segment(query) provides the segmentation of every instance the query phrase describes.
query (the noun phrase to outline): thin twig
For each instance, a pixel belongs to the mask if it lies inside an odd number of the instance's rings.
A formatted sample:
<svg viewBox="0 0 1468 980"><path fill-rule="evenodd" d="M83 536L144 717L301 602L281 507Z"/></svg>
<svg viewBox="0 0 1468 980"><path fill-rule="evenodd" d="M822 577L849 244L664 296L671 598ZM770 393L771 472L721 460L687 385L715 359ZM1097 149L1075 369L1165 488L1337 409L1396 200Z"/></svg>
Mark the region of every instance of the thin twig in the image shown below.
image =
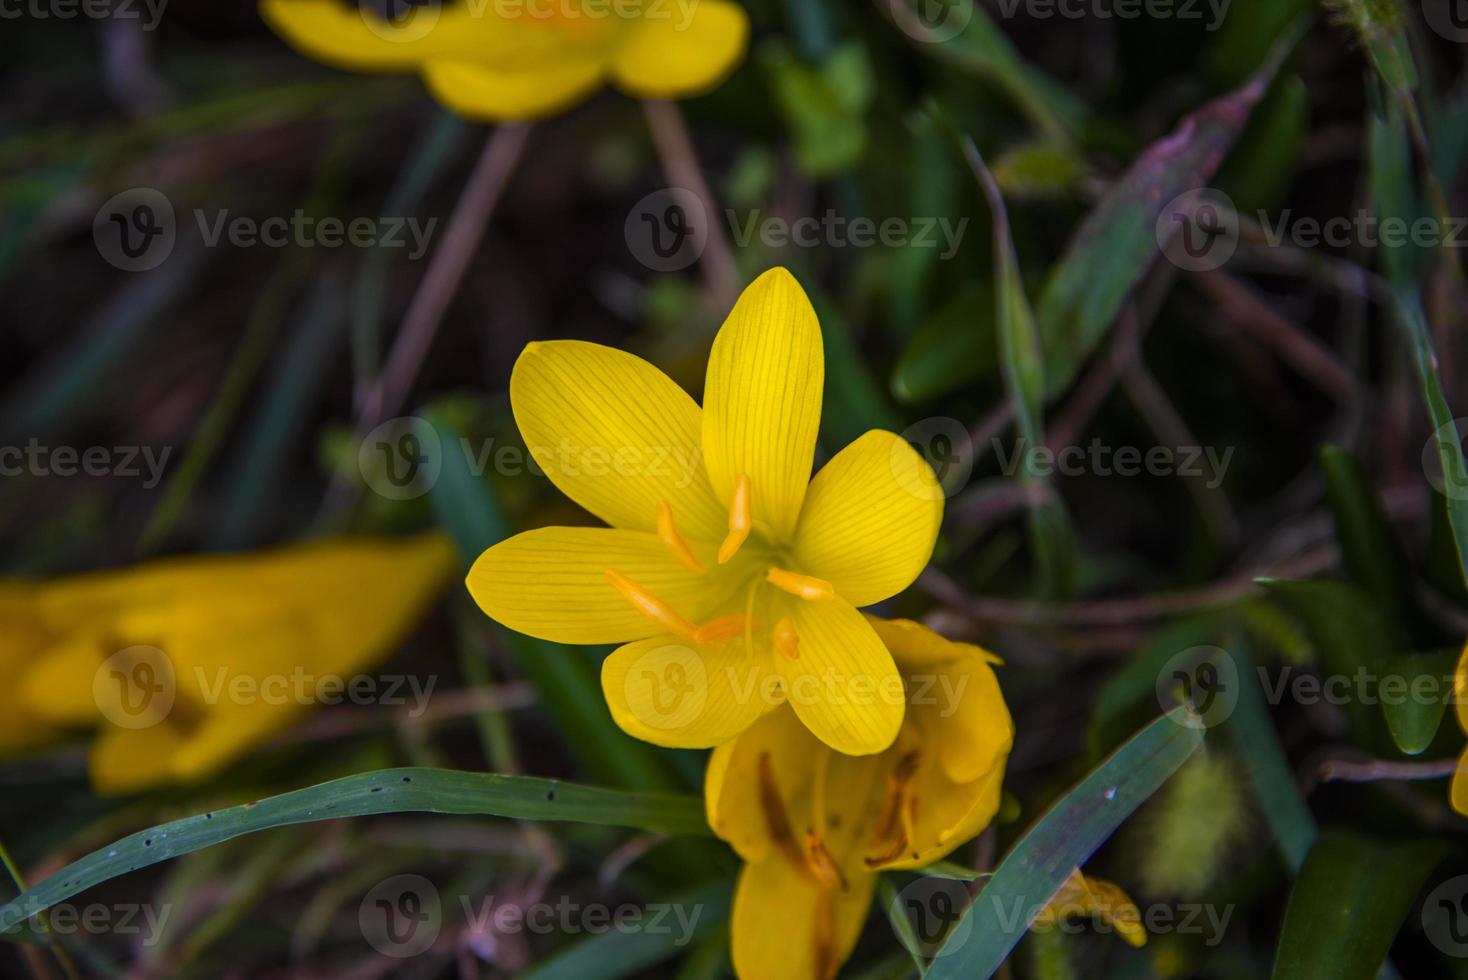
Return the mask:
<svg viewBox="0 0 1468 980"><path fill-rule="evenodd" d="M1424 762L1401 762L1376 759L1357 760L1339 759L1328 759L1321 763L1318 770L1320 781L1372 782L1386 780L1433 780L1449 777L1457 771L1459 764L1458 759L1447 759Z"/></svg>
<svg viewBox="0 0 1468 980"><path fill-rule="evenodd" d="M701 258L701 265L716 307L720 311L728 311L737 299L739 280L732 250L724 230L716 200L708 184L681 112L676 103L647 99L643 103L644 113L666 177L671 184L693 193L703 205L709 224L707 242Z"/></svg>

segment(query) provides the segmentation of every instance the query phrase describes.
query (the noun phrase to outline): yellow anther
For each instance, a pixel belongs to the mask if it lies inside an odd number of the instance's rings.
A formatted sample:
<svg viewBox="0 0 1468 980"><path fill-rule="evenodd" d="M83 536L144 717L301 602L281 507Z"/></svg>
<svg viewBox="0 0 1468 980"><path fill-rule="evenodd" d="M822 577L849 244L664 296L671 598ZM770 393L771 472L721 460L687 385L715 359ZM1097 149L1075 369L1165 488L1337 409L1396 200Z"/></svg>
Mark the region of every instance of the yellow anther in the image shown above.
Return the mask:
<svg viewBox="0 0 1468 980"><path fill-rule="evenodd" d="M752 487L750 479L747 475L741 475L736 481L728 524L729 532L719 549L718 560L720 564L725 564L735 556L749 535L753 527L752 508Z"/></svg>
<svg viewBox="0 0 1468 980"><path fill-rule="evenodd" d="M685 540L678 531L671 507L666 501L659 501L657 505L657 530L659 539L680 563L695 573L704 574L706 569L694 554Z"/></svg>
<svg viewBox="0 0 1468 980"><path fill-rule="evenodd" d="M813 831L806 833L805 845L807 854L807 865L811 873L818 883L827 888L839 888L846 891L847 884L843 874L819 835Z"/></svg>
<svg viewBox="0 0 1468 980"><path fill-rule="evenodd" d="M767 574L767 580L773 585L786 592L806 600L824 600L833 598L835 594L834 589L830 583L824 580L772 567Z"/></svg>
<svg viewBox="0 0 1468 980"><path fill-rule="evenodd" d="M785 660L792 663L799 659L799 635L791 620L787 617L781 619L776 626L773 639L776 652Z"/></svg>
<svg viewBox="0 0 1468 980"><path fill-rule="evenodd" d="M697 628L695 638L698 643L705 645L741 636L745 633L747 620L745 616L738 614L732 614L715 619Z"/></svg>
<svg viewBox="0 0 1468 980"><path fill-rule="evenodd" d="M920 755L916 752L909 752L901 758L893 773L889 775L887 792L876 824L866 861L869 867L876 867L899 859L913 837L913 826L917 800L907 792L920 763Z"/></svg>
<svg viewBox="0 0 1468 980"><path fill-rule="evenodd" d="M649 619L685 641L698 643L698 628L679 615L667 604L622 574L612 569L606 569L605 574L610 583L642 613Z"/></svg>

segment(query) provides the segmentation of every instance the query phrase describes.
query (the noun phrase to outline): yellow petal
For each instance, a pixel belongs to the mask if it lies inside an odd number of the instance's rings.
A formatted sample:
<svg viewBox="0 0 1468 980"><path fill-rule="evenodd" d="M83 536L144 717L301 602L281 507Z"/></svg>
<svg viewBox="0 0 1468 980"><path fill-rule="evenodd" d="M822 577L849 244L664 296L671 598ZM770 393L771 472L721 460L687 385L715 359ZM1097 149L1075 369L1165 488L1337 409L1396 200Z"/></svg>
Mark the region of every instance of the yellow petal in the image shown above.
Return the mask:
<svg viewBox="0 0 1468 980"><path fill-rule="evenodd" d="M467 5L419 5L396 21L381 18L367 3L359 7L334 0L262 0L259 10L267 25L296 49L316 60L348 70L369 71L410 70L430 57L504 57L512 50L512 37L498 17L477 17Z"/></svg>
<svg viewBox="0 0 1468 980"><path fill-rule="evenodd" d="M642 740L673 748L707 748L726 743L756 722L777 700L770 695L779 679L768 674L765 656L748 653L742 636L714 646L694 647L669 634L621 646L604 661L601 675L603 691L614 719L624 731Z"/></svg>
<svg viewBox="0 0 1468 980"><path fill-rule="evenodd" d="M813 770L811 749L818 744L793 711L786 707L780 707L766 715L732 741L718 746L711 755L705 777L705 799L708 822L717 835L731 845L747 862L764 861L772 852L766 813L761 801L761 756L779 761L772 769L783 799L797 795Z"/></svg>
<svg viewBox="0 0 1468 980"><path fill-rule="evenodd" d="M650 11L640 19L612 62L617 84L629 93L644 98L668 99L699 94L717 86L737 65L746 51L749 31L748 18L740 4L718 0L701 0L682 10L671 4L657 12Z"/></svg>
<svg viewBox="0 0 1468 980"><path fill-rule="evenodd" d="M100 795L119 795L137 792L172 780L174 758L182 742L182 736L172 726L162 724L142 729L126 729L109 726L102 730L92 744L87 761L91 783Z"/></svg>
<svg viewBox="0 0 1468 980"><path fill-rule="evenodd" d="M518 359L511 376L510 393L515 419L532 457L560 491L610 525L632 530L656 532L659 502L667 502L678 530L690 541L720 542L724 535L728 512L714 495L701 459L702 416L698 405L675 382L645 360L620 350L585 342L556 341L529 345Z"/></svg>
<svg viewBox="0 0 1468 980"><path fill-rule="evenodd" d="M927 699L930 703L910 709L938 716L932 726L942 733L937 747L943 770L949 779L960 784L973 780L990 771L1008 755L1013 743L1014 725L993 669L981 659L969 657L958 662L937 676Z"/></svg>
<svg viewBox="0 0 1468 980"><path fill-rule="evenodd" d="M1468 732L1468 645L1465 645L1457 665L1454 682L1454 692L1455 710L1460 727L1463 731Z"/></svg>
<svg viewBox="0 0 1468 980"><path fill-rule="evenodd" d="M976 645L952 641L921 623L905 619L889 619L868 615L867 619L894 657L903 673L939 668L962 658L974 656L994 665L1002 665L1003 661L992 653Z"/></svg>
<svg viewBox="0 0 1468 980"><path fill-rule="evenodd" d="M822 601L792 601L788 608L799 639L799 657L793 661L776 658L784 680L787 698L802 722L824 743L847 755L866 755L882 751L892 744L903 721L905 696L902 681L891 656L865 618L843 599L836 598Z"/></svg>
<svg viewBox="0 0 1468 980"><path fill-rule="evenodd" d="M796 533L794 551L802 570L830 582L844 599L858 607L875 604L899 593L914 581L930 559L942 516L942 495L929 465L906 443L894 433L877 430L866 433L831 459L811 481Z"/></svg>
<svg viewBox="0 0 1468 980"><path fill-rule="evenodd" d="M20 693L23 701L32 712L56 725L80 727L95 724L99 718L99 708L94 693L94 679L105 658L101 637L81 633L49 648L23 676Z"/></svg>
<svg viewBox="0 0 1468 980"><path fill-rule="evenodd" d="M475 59L444 59L432 59L424 65L424 79L437 100L451 110L467 118L490 122L528 121L548 117L570 108L593 94L605 82L607 67L598 61L573 60L555 61L530 67L503 67Z"/></svg>
<svg viewBox="0 0 1468 980"><path fill-rule="evenodd" d="M707 372L703 422L703 441L708 472L716 493L726 506L733 498L735 483L742 474L750 477L756 527L763 525L778 542L788 540L795 528L810 477L820 417L824 377L824 357L819 324L806 294L787 270L778 267L764 274L746 289L714 341Z"/></svg>
<svg viewBox="0 0 1468 980"><path fill-rule="evenodd" d="M1468 749L1459 758L1458 764L1453 774L1450 787L1450 800L1452 808L1462 815L1468 816Z"/></svg>
<svg viewBox="0 0 1468 980"><path fill-rule="evenodd" d="M707 579L688 570L673 557L654 534L605 528L549 528L522 533L487 550L474 564L465 583L483 612L510 629L555 642L574 644L624 643L665 633L610 583L605 571L614 569L671 606L689 621L702 622L718 598L710 594Z"/></svg>
<svg viewBox="0 0 1468 980"><path fill-rule="evenodd" d="M731 920L732 957L737 976L753 980L832 980L856 943L869 910L876 878L870 873L849 874L846 890L822 888L811 877L777 855L763 862L744 866L738 879Z"/></svg>
<svg viewBox="0 0 1468 980"><path fill-rule="evenodd" d="M1146 944L1146 931L1142 925L1140 912L1130 897L1118 886L1108 881L1085 876L1077 868L1036 918L1036 924L1048 926L1070 917L1094 917L1113 927L1124 940L1134 947L1140 947Z"/></svg>

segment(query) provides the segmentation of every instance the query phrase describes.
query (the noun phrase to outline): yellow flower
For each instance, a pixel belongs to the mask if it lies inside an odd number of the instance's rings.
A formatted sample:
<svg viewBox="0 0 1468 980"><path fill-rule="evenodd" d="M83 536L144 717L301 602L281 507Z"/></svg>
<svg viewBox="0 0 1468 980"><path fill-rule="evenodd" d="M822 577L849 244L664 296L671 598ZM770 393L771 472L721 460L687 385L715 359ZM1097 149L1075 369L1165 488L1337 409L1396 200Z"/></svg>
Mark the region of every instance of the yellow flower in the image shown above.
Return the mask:
<svg viewBox="0 0 1468 980"><path fill-rule="evenodd" d="M942 492L924 459L892 432L870 431L836 455L811 479L823 387L823 351L819 325L805 292L787 271L776 268L748 287L712 344L702 409L675 383L645 361L621 351L588 343L552 342L529 345L514 367L509 390L515 417L531 454L556 487L612 528L546 528L517 535L482 554L468 576L467 587L487 614L512 629L557 643L622 643L603 665L602 686L616 721L631 735L669 747L708 747L730 740L780 703L774 688L792 703L800 720L828 745L853 756L879 752L893 742L904 715L901 685L892 657L857 609L894 596L913 581L931 556L942 514Z"/></svg>
<svg viewBox="0 0 1468 980"><path fill-rule="evenodd" d="M1119 886L1101 879L1085 877L1077 868L1036 917L1032 928L1043 929L1053 927L1070 918L1095 918L1114 929L1127 942L1135 948L1146 944L1146 931L1141 922L1141 914L1134 902Z"/></svg>
<svg viewBox="0 0 1468 980"><path fill-rule="evenodd" d="M1000 804L1002 773L1013 738L1013 726L987 654L976 646L953 643L914 622L871 620L903 672L911 702L897 742L880 756L854 757L837 754L810 736L786 709L771 714L736 740L714 750L708 766L704 795L710 824L746 861L737 884L731 923L734 969L745 980L830 979L850 952L865 920L878 870L918 868L941 858L988 826Z"/></svg>
<svg viewBox="0 0 1468 980"><path fill-rule="evenodd" d="M22 707L56 727L98 727L88 762L93 785L102 793L131 792L164 782L206 779L286 727L317 703L342 701L349 694L342 685L389 654L447 580L453 566L452 546L441 536L427 535L405 541L345 541L299 546L256 555L176 558L127 569L69 577L36 586L31 601L39 654L21 680Z"/></svg>
<svg viewBox="0 0 1468 980"><path fill-rule="evenodd" d="M0 675L12 679L19 677L33 660L36 651L48 635L34 609L35 589L27 583L0 581ZM0 714L0 753L10 753L44 743L56 733L37 713L12 700Z"/></svg>
<svg viewBox="0 0 1468 980"><path fill-rule="evenodd" d="M737 66L745 51L750 27L743 8L731 0L461 0L442 4L417 0L386 0L403 15L385 19L370 0L355 5L349 0L262 0L260 13L275 32L309 57L356 72L420 72L437 99L460 115L483 120L528 120L552 115L584 100L609 81L637 98L668 99L698 95L715 87Z"/></svg>
<svg viewBox="0 0 1468 980"><path fill-rule="evenodd" d="M1455 712L1461 729L1468 734L1468 644L1465 644L1455 671L1454 688ZM1453 809L1464 816L1468 816L1468 749L1464 749L1450 784L1450 802Z"/></svg>

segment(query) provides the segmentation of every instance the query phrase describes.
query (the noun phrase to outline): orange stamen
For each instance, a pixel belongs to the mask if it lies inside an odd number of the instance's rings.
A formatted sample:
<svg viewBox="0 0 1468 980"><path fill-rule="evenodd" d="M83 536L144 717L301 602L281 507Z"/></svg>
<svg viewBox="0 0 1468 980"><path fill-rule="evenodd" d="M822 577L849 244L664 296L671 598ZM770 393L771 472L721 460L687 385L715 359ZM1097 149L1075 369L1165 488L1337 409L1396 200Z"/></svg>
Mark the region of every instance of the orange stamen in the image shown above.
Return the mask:
<svg viewBox="0 0 1468 980"><path fill-rule="evenodd" d="M806 855L802 851L793 833L775 777L769 753L765 751L759 758L758 780L759 800L766 819L767 829L772 841L795 866L802 867L807 863Z"/></svg>
<svg viewBox="0 0 1468 980"><path fill-rule="evenodd" d="M733 499L731 503L728 527L729 531L719 550L718 558L719 564L725 564L735 556L749 535L753 527L752 510L752 487L750 479L747 475L741 475L736 481Z"/></svg>
<svg viewBox="0 0 1468 980"><path fill-rule="evenodd" d="M887 793L874 830L871 848L883 848L867 855L866 862L871 868L899 859L912 837L916 802L914 797L908 806L907 789L918 768L920 758L918 752L910 752L901 758L894 772L889 776Z"/></svg>
<svg viewBox="0 0 1468 980"><path fill-rule="evenodd" d="M678 530L671 507L666 501L659 501L657 505L657 532L660 540L680 563L695 573L702 574L706 572L705 566L700 562Z"/></svg>
<svg viewBox="0 0 1468 980"><path fill-rule="evenodd" d="M787 617L781 619L776 626L773 639L776 652L785 660L793 663L799 659L799 635L791 620Z"/></svg>
<svg viewBox="0 0 1468 980"><path fill-rule="evenodd" d="M746 617L739 614L731 614L711 621L697 628L695 638L698 643L705 645L741 636L746 632Z"/></svg>
<svg viewBox="0 0 1468 980"><path fill-rule="evenodd" d="M834 589L830 583L824 580L772 567L767 574L767 580L779 589L803 599L814 601L832 599L835 595Z"/></svg>
<svg viewBox="0 0 1468 980"><path fill-rule="evenodd" d="M605 574L610 583L642 613L651 620L685 641L698 643L698 628L679 615L667 604L622 574L612 569L606 569Z"/></svg>
<svg viewBox="0 0 1468 980"><path fill-rule="evenodd" d="M845 892L848 886L844 876L820 836L813 831L806 834L805 844L808 857L807 864L818 883L827 888L839 888Z"/></svg>

